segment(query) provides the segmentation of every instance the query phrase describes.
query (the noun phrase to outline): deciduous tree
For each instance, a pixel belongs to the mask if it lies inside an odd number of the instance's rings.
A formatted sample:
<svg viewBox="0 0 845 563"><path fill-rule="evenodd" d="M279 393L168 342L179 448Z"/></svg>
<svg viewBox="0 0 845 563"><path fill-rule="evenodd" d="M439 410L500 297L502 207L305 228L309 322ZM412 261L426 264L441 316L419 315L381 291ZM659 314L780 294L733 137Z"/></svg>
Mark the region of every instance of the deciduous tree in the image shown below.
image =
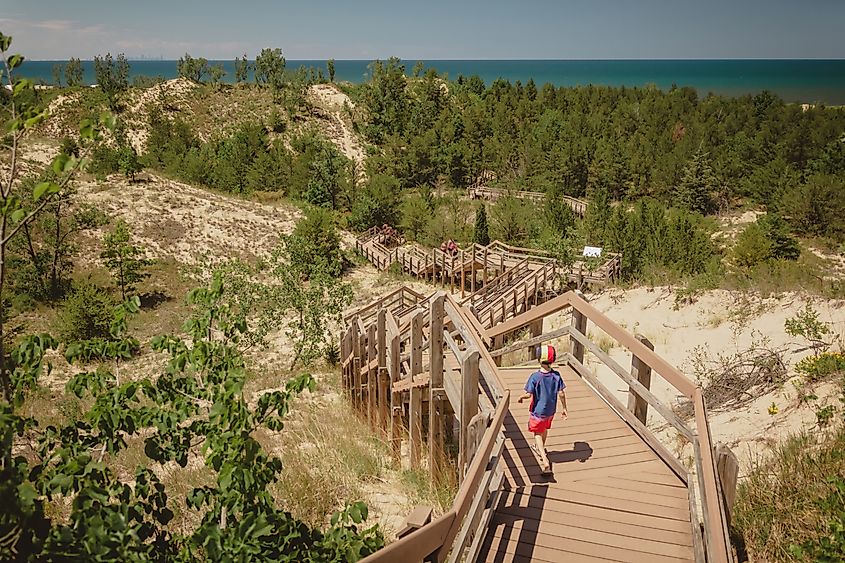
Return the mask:
<svg viewBox="0 0 845 563"><path fill-rule="evenodd" d="M185 78L196 83L201 83L206 75L209 74L210 70L208 60L202 57L198 58L194 58L187 53L177 61L177 70L180 77Z"/></svg>

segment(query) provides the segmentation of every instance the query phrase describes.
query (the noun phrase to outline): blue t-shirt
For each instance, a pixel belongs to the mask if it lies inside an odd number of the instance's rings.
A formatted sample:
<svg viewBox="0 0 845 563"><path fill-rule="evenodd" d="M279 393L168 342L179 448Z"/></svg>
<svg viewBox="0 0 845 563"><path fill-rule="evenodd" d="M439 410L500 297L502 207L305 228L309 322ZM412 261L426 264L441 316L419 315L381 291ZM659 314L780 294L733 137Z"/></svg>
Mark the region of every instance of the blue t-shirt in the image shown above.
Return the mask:
<svg viewBox="0 0 845 563"><path fill-rule="evenodd" d="M525 386L524 390L533 395L530 413L539 418L545 418L555 414L558 394L561 391L566 387L559 372L553 370L549 372L536 371L530 376Z"/></svg>

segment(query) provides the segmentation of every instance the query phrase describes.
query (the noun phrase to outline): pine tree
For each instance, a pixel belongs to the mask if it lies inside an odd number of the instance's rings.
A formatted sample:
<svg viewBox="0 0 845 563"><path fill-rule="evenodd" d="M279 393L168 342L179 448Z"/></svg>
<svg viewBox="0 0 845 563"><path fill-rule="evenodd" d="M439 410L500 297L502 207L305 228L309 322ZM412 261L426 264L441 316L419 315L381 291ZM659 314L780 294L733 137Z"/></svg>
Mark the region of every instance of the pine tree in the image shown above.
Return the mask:
<svg viewBox="0 0 845 563"><path fill-rule="evenodd" d="M332 84L333 83L335 79L335 60L332 58L327 60L327 68L329 76L329 80Z"/></svg>
<svg viewBox="0 0 845 563"><path fill-rule="evenodd" d="M153 261L144 258L145 250L133 245L131 239L131 233L124 220L119 220L113 232L108 234L104 238L105 249L100 256L111 273L124 301L135 292L136 284L150 275L144 271Z"/></svg>
<svg viewBox="0 0 845 563"><path fill-rule="evenodd" d="M594 246L603 246L606 238L606 230L611 214L611 208L608 195L607 190L602 188L597 190L588 204L584 219L583 226L586 244Z"/></svg>
<svg viewBox="0 0 845 563"><path fill-rule="evenodd" d="M473 241L478 244L485 246L490 243L489 231L486 208L483 202L477 208L474 230Z"/></svg>
<svg viewBox="0 0 845 563"><path fill-rule="evenodd" d="M684 168L681 181L675 191L675 204L682 209L706 214L711 204L711 195L719 185L712 168L709 159L708 154L699 149Z"/></svg>

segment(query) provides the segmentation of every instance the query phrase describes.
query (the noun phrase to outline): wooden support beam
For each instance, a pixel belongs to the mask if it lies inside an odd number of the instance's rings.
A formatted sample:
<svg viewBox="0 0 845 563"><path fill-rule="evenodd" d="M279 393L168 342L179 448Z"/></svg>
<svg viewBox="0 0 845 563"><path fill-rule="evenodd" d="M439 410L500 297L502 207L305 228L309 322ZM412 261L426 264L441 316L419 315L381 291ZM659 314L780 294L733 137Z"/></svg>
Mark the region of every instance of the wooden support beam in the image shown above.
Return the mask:
<svg viewBox="0 0 845 563"><path fill-rule="evenodd" d="M633 387L629 386L627 409L632 412L636 418L647 425L648 403L645 398L638 395ZM631 377L636 380L646 389L650 389L651 373L651 368L647 365L634 354L632 354ZM654 345L644 335L634 335L638 340L651 350L654 350Z"/></svg>
<svg viewBox="0 0 845 563"><path fill-rule="evenodd" d="M360 372L361 366L361 337L358 331L358 325L353 322L352 329L352 344L353 350L352 373L352 391L351 389L352 403L356 409L361 409L361 376Z"/></svg>
<svg viewBox="0 0 845 563"><path fill-rule="evenodd" d="M419 468L422 452L423 443L422 428L422 403L423 387L412 386L410 391L409 410L409 440L410 462L411 468ZM422 372L422 354L423 334L422 330L424 318L424 313L418 310L411 319L411 348L410 369L411 381L414 381L415 377Z"/></svg>
<svg viewBox="0 0 845 563"><path fill-rule="evenodd" d="M390 442L393 459L398 462L400 460L402 427L402 414L403 406L401 394L390 392ZM387 367L390 380L390 387L392 391L392 384L400 379L400 335L394 318L391 313L387 319L387 325L391 334L389 345Z"/></svg>
<svg viewBox="0 0 845 563"><path fill-rule="evenodd" d="M461 300L465 297L466 265L465 260L465 251L462 249L460 252L461 276L460 278L461 282Z"/></svg>
<svg viewBox="0 0 845 563"><path fill-rule="evenodd" d="M378 313L376 325L377 325L377 355L378 363L377 380L378 384L377 391L377 408L378 418L377 425L379 430L386 433L389 427L390 407L391 402L390 395L390 390L391 382L388 373L387 357L386 334L386 311L382 309Z"/></svg>
<svg viewBox="0 0 845 563"><path fill-rule="evenodd" d="M581 312L574 308L573 307L571 325L573 330L586 335L586 328L587 318ZM584 347L582 343L572 337L572 333L570 333L570 342L571 346L570 351L572 355L578 362L583 363L584 359Z"/></svg>
<svg viewBox="0 0 845 563"><path fill-rule="evenodd" d="M455 256L450 254L450 294L454 293L455 283Z"/></svg>
<svg viewBox="0 0 845 563"><path fill-rule="evenodd" d="M468 450L469 442L469 435L468 430L470 421L478 413L479 379L479 364L480 354L476 349L465 355L461 368L461 399L462 403L459 422L460 431L459 458L459 477L462 482L471 455Z"/></svg>
<svg viewBox="0 0 845 563"><path fill-rule="evenodd" d="M443 323L445 312L444 306L445 296L439 295L431 301L430 308L429 369L430 374L429 421L428 455L429 469L435 476L440 470L438 462L442 458L444 425L444 411L442 401L441 390L444 386L444 334Z"/></svg>
<svg viewBox="0 0 845 563"><path fill-rule="evenodd" d="M374 429L377 427L377 406L376 399L378 384L377 380L378 368L378 357L376 349L377 328L374 324L368 328L367 335L367 361L366 365L367 369L366 375L367 379L366 383L367 403L367 418L371 428Z"/></svg>
<svg viewBox="0 0 845 563"><path fill-rule="evenodd" d="M543 319L539 319L530 325L530 332L532 339L537 338L541 336L543 332ZM529 359L536 359L535 351L536 352L534 344L528 344L527 351ZM536 283L536 277L535 280Z"/></svg>
<svg viewBox="0 0 845 563"><path fill-rule="evenodd" d="M419 386L412 386L410 390L409 413L409 439L410 465L413 470L419 468L422 455L423 446L422 423L422 401L424 388Z"/></svg>
<svg viewBox="0 0 845 563"><path fill-rule="evenodd" d="M475 243L473 243L471 247L471 293L475 293L476 289L476 276L477 272L476 253Z"/></svg>

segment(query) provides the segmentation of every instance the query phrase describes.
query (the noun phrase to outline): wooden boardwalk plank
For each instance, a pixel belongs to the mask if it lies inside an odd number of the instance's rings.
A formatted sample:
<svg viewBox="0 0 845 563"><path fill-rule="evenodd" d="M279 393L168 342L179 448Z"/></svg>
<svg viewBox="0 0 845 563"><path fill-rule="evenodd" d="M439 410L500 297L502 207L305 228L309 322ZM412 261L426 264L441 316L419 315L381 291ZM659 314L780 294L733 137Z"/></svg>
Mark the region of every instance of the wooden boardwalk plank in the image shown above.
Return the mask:
<svg viewBox="0 0 845 563"><path fill-rule="evenodd" d="M561 515L578 515L598 520L614 523L634 525L642 529L642 534L649 536L653 530L663 530L686 535L690 542L689 531L689 524L682 521L655 516L616 511L604 506L580 505L569 502L541 496L535 496L518 491L505 491L502 495L501 501L497 510L503 513L511 513L515 510L521 510L532 507L540 509L549 514L552 519L557 518Z"/></svg>
<svg viewBox="0 0 845 563"><path fill-rule="evenodd" d="M553 476L543 476L531 447L534 438L527 432L528 404L513 404L503 426L506 440L501 463L505 471L505 489L487 534L480 561L620 561L633 562L690 561L694 559L687 487L628 424L623 420L572 371L565 368L563 375L567 385L568 420L557 415L548 436L547 449L553 468ZM502 368L501 373L513 396L521 394L524 383L535 368Z"/></svg>
<svg viewBox="0 0 845 563"><path fill-rule="evenodd" d="M574 554L588 561L598 561L605 560L629 563L674 563L691 560L692 549L689 557L670 557L635 551L629 548L620 548L571 539L559 541L556 547L550 547L539 541L538 534L523 530L517 532L513 530L497 533L493 527L482 550L479 560L507 562L513 560L507 556L517 555L528 557L530 561L541 561L559 563L570 561ZM500 550L504 552L504 556L499 555Z"/></svg>
<svg viewBox="0 0 845 563"><path fill-rule="evenodd" d="M680 543L685 541L682 534L665 533L652 529L647 530L649 536L644 538L642 533L627 536L624 532L636 533L636 529L643 530L636 526L617 524L610 528L607 521L596 521L579 516L572 516L556 521L539 512L543 519L512 515L497 514L490 526L496 529L495 533L501 533L504 528L536 535L538 544L557 548L559 544L558 538L582 541L595 544L668 557L682 558L690 556L692 545ZM668 541L661 541L655 538L662 533L661 538Z"/></svg>

